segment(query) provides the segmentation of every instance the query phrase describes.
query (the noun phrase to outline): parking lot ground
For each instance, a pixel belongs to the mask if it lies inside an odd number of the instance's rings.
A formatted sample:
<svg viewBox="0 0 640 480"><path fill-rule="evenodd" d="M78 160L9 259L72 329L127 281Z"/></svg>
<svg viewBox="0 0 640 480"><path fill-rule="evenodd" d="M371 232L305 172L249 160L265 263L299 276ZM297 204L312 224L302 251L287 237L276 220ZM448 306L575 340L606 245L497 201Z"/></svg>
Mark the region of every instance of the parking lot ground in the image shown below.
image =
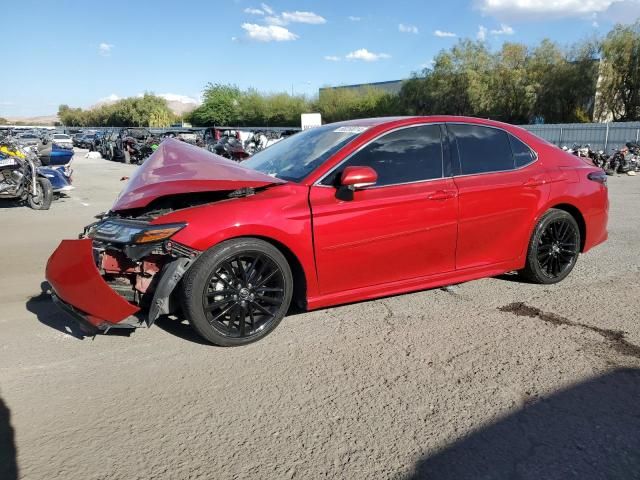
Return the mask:
<svg viewBox="0 0 640 480"><path fill-rule="evenodd" d="M243 348L227 349L203 344L186 323L168 319L128 335L108 335L85 339L41 291L45 262L62 238L74 238L95 214L108 209L134 166L87 158L79 150L74 161L76 190L46 211L0 205L0 418L0 478L10 478L14 464L21 479L59 479L396 478L640 478L640 179L626 176L610 178L610 240L582 257L568 280L553 286L529 285L510 275L421 292L289 316L266 339Z"/></svg>

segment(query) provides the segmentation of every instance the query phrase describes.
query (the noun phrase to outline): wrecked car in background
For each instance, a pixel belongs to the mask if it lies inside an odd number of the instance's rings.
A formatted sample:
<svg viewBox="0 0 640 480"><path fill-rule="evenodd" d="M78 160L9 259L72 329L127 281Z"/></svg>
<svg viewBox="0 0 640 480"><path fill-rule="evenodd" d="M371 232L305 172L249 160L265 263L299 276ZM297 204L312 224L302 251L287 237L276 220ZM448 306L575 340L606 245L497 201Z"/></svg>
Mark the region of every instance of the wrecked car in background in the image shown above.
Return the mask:
<svg viewBox="0 0 640 480"><path fill-rule="evenodd" d="M137 128L128 127L113 131L101 138L101 142L97 149L105 159L111 160L122 161L127 164L131 163L140 164L144 162L153 152L159 143L159 139L146 128L136 127Z"/></svg>

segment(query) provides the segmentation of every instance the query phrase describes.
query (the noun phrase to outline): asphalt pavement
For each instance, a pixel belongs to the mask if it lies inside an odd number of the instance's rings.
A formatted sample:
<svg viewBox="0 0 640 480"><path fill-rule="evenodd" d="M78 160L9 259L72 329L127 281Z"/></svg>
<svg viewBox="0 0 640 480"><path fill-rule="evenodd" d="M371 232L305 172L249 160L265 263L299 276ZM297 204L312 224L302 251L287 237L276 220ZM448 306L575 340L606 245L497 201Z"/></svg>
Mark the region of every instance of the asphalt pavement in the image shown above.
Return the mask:
<svg viewBox="0 0 640 480"><path fill-rule="evenodd" d="M530 285L512 275L290 316L266 339L243 348L219 348L203 343L185 322L168 319L129 335L113 334L86 339L41 289L46 260L62 238L74 238L97 213L108 209L135 166L84 157L85 151L78 151L74 160L76 190L43 212L3 202L0 208L0 478L49 479L350 479L409 478L640 479L640 177L610 177L610 240L580 258L573 273L561 284L549 286Z"/></svg>

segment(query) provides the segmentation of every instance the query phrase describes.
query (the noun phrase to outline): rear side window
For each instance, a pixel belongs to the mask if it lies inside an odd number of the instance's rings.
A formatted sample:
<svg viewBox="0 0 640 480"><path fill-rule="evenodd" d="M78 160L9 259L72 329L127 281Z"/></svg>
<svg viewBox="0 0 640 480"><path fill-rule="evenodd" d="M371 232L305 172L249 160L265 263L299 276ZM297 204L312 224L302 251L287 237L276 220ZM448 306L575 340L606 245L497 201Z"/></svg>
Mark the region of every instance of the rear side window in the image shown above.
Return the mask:
<svg viewBox="0 0 640 480"><path fill-rule="evenodd" d="M322 184L335 184L339 175L347 166L368 166L374 169L378 175L376 186L392 185L441 178L443 173L443 160L441 134L440 125L425 125L416 127L405 128L389 133L378 138L356 153L344 163L332 174L323 180Z"/></svg>
<svg viewBox="0 0 640 480"><path fill-rule="evenodd" d="M499 129L475 125L451 124L448 127L455 136L461 165L461 173L465 175L510 170L514 169L514 160L509 139L507 133Z"/></svg>
<svg viewBox="0 0 640 480"><path fill-rule="evenodd" d="M527 165L531 163L535 160L535 155L529 147L520 140L513 135L509 135L509 139L510 141L515 163L515 168L519 168Z"/></svg>

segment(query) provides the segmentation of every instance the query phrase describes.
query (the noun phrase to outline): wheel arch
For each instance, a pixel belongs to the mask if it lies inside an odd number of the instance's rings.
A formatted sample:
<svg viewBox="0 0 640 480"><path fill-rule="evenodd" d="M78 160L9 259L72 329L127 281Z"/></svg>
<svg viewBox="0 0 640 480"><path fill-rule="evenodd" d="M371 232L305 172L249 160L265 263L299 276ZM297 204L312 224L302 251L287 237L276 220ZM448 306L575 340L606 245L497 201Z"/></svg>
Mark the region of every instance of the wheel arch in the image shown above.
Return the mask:
<svg viewBox="0 0 640 480"><path fill-rule="evenodd" d="M583 252L584 250L586 239L586 222L583 215L579 209L575 206L571 204L567 203L558 203L560 204L552 205L550 208L561 210L566 212L570 214L576 221L578 225L580 234L580 252Z"/></svg>
<svg viewBox="0 0 640 480"><path fill-rule="evenodd" d="M291 269L294 284L292 301L301 309L306 310L307 306L308 282L307 275L302 262L290 247L281 241L274 238L274 237L262 234L244 234L233 236L225 236L223 240L217 242L209 248L211 248L217 244L231 240L244 239L258 239L270 244L280 251L287 261ZM310 275L315 275L315 272L309 272Z"/></svg>
<svg viewBox="0 0 640 480"><path fill-rule="evenodd" d="M291 269L293 280L293 301L300 309L306 309L307 303L307 280L305 272L301 262L292 250L288 246L273 238L259 235L247 236L242 238L256 238L271 244L281 252L285 257Z"/></svg>

